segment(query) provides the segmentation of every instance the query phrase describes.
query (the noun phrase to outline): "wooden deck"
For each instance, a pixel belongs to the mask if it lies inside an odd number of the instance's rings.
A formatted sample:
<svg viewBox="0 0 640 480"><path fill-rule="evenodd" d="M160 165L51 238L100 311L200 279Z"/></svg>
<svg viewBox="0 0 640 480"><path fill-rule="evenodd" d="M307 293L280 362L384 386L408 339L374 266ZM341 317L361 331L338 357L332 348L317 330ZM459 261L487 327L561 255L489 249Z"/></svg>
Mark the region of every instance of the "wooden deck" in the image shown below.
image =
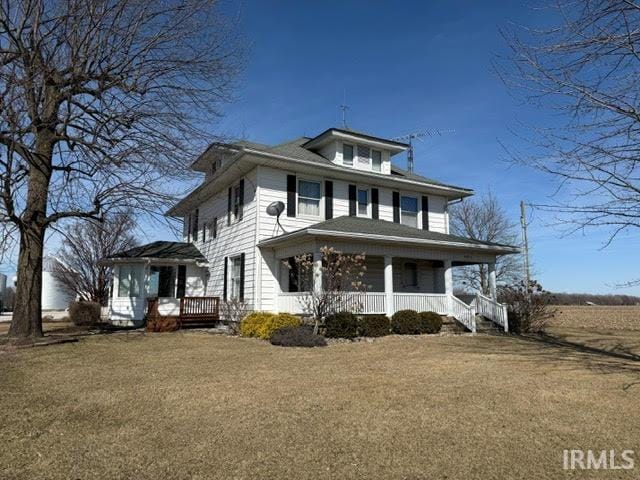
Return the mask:
<svg viewBox="0 0 640 480"><path fill-rule="evenodd" d="M179 311L177 318L181 327L196 325L209 325L218 323L220 319L219 307L220 303L219 297L183 297L179 299ZM159 312L159 303L158 298L147 298L147 315L158 317L162 316Z"/></svg>

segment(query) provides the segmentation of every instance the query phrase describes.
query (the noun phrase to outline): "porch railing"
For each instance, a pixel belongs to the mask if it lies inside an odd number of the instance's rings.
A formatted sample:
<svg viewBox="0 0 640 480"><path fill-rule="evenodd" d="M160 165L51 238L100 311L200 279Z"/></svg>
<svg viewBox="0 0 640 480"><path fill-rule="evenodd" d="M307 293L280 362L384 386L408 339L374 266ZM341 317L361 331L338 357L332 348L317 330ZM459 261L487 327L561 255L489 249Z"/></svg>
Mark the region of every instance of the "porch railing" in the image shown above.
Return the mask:
<svg viewBox="0 0 640 480"><path fill-rule="evenodd" d="M335 299L331 299L337 304L333 307L337 310L351 311L364 314L384 314L386 311L386 294L382 292L355 292L351 293L335 295ZM305 308L307 307L305 300L305 293L298 293L285 292L278 295L278 311L299 314L306 314Z"/></svg>
<svg viewBox="0 0 640 480"><path fill-rule="evenodd" d="M456 297L452 295L449 297L450 305L450 315L452 316L473 333L476 333L476 319L475 321L476 312L474 307L468 305Z"/></svg>
<svg viewBox="0 0 640 480"><path fill-rule="evenodd" d="M508 333L508 324L507 309L506 305L501 304L496 301L481 294L477 294L475 300L475 307L478 315L480 315L503 327L504 331Z"/></svg>
<svg viewBox="0 0 640 480"><path fill-rule="evenodd" d="M449 311L448 295L444 294L407 293L393 293L394 305L394 310L396 311L409 309L421 312L422 311L432 311L442 315L447 315Z"/></svg>

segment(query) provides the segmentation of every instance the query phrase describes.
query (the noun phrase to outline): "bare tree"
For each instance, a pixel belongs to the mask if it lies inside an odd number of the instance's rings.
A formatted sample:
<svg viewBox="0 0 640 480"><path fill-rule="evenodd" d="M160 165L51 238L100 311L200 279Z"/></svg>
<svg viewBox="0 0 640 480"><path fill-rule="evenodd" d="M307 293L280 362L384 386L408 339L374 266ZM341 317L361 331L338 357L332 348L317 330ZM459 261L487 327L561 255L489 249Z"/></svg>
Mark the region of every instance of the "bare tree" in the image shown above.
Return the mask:
<svg viewBox="0 0 640 480"><path fill-rule="evenodd" d="M325 246L320 249L321 268L316 269L311 255L303 255L295 257L292 265L286 261L285 265L290 269L290 279L296 282L301 295L300 301L304 311L314 319L314 333L318 333L319 323L329 315L343 311L349 311L356 313L362 310L362 304L358 294L366 292L367 286L364 281L366 271L365 254L345 254L330 247ZM319 275L321 279L321 288L314 288L314 275Z"/></svg>
<svg viewBox="0 0 640 480"><path fill-rule="evenodd" d="M15 310L9 336L32 337L42 336L40 297L43 246L46 230L60 220L76 217L100 219L106 212L138 211L158 214L174 199L189 163L209 138L205 126L218 116L220 103L228 98L230 83L238 65L237 44L213 0L174 0L167 2L121 0L0 0L0 222L15 225L19 239L18 275Z"/></svg>
<svg viewBox="0 0 640 480"><path fill-rule="evenodd" d="M640 90L640 3L629 0L586 0L581 2L559 1L550 6L557 10L557 25L543 30L524 29L515 33L505 31L504 35L512 50L512 60L506 65L499 65L498 70L507 84L525 95L527 101L557 111L561 127L535 128L532 136L533 150L543 153L531 156L511 152L515 159L551 174L559 179L559 193L552 202L537 206L543 210L558 212L571 231L592 227L604 228L608 233L607 245L622 232L640 227Z"/></svg>
<svg viewBox="0 0 640 480"><path fill-rule="evenodd" d="M514 245L518 244L517 226L512 222L493 194L489 192L481 197L466 199L452 206L450 210L450 228L452 233L458 235L482 241L508 245ZM484 264L479 264L454 269L457 281L486 295L490 293L488 265ZM499 284L512 284L518 281L522 275L518 255L506 255L497 257L496 264L496 279Z"/></svg>
<svg viewBox="0 0 640 480"><path fill-rule="evenodd" d="M118 252L132 248L138 244L133 233L135 226L135 221L129 213L108 215L102 222L94 221L76 220L65 230L62 246L57 253L52 274L66 290L78 296L81 300L97 302L103 305L107 304L112 276L112 270L109 266L98 265L99 260Z"/></svg>

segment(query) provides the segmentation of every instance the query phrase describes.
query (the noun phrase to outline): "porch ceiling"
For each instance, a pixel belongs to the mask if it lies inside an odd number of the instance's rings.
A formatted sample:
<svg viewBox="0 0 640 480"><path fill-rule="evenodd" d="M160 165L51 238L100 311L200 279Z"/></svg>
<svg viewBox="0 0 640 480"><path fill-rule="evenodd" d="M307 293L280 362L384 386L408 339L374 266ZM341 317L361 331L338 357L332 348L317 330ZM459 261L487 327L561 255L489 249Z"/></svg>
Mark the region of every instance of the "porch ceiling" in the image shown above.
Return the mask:
<svg viewBox="0 0 640 480"><path fill-rule="evenodd" d="M462 237L419 229L391 222L357 217L338 217L289 233L261 241L259 247L279 248L311 241L320 242L330 240L332 244L336 241L345 241L356 242L360 245L366 244L426 248L432 250L444 250L480 253L498 255L519 253L519 249L512 246L480 241Z"/></svg>

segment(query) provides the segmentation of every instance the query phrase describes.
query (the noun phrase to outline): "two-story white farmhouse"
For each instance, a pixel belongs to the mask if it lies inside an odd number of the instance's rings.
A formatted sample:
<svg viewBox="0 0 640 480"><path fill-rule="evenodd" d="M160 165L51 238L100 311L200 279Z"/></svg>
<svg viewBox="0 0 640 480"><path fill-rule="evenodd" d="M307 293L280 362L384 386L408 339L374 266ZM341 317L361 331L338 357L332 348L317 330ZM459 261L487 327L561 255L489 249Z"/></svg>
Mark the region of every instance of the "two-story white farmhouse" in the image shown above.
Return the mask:
<svg viewBox="0 0 640 480"><path fill-rule="evenodd" d="M392 313L402 309L429 310L454 317L474 332L476 311L506 327L504 308L495 302L495 261L497 256L518 252L514 247L483 242L449 234L448 204L473 194L472 190L445 184L409 172L392 165L391 158L409 148L407 144L332 127L313 138L305 137L274 146L245 142L212 145L191 165L194 170L204 173L203 183L167 213L184 220L183 242L157 242L116 255L106 261L115 268L109 315L113 322L136 324L144 319L148 298L158 298L154 306L163 315L185 315L199 312L197 302L189 297L205 297L198 303L202 306L210 297L242 299L251 310L302 313L295 269L287 268L286 261L298 255L310 254L320 266L320 248L329 245L344 253L366 253L368 293L360 294L364 313ZM493 300L479 295L471 306L453 296L452 268L477 263L489 264ZM267 208L275 202L282 202L280 217Z"/></svg>

